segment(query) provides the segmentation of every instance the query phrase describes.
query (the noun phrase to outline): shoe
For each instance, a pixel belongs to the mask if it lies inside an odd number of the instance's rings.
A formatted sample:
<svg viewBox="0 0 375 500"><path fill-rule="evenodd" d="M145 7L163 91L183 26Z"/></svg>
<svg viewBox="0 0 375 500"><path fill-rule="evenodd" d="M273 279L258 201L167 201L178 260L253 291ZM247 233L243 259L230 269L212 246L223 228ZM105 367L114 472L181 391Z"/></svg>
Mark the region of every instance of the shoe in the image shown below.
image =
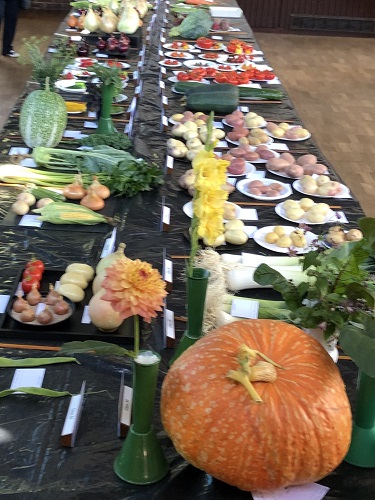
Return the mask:
<svg viewBox="0 0 375 500"><path fill-rule="evenodd" d="M7 57L17 58L21 55L13 50L11 50L6 54L3 55Z"/></svg>

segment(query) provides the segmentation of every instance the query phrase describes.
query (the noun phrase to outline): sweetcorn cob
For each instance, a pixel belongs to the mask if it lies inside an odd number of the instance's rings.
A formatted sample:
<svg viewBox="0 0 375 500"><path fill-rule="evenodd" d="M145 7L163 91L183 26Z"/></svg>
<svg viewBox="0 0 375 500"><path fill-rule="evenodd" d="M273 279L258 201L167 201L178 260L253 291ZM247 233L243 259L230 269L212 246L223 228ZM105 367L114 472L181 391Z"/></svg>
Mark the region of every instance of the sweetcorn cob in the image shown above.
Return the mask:
<svg viewBox="0 0 375 500"><path fill-rule="evenodd" d="M77 204L61 202L54 202L47 205L42 208L33 210L33 212L42 215L37 219L55 224L75 224L92 225L100 223L110 223L110 218L95 212L83 206Z"/></svg>

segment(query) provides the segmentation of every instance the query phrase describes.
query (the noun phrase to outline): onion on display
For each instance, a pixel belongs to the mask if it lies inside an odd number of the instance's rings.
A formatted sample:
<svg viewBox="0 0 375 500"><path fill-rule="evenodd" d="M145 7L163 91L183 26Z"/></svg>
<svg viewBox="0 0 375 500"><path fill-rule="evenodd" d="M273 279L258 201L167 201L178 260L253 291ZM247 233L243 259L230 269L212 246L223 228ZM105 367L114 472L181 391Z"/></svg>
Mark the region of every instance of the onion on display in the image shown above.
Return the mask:
<svg viewBox="0 0 375 500"><path fill-rule="evenodd" d="M95 32L98 30L101 23L101 18L98 18L94 11L90 6L87 12L83 23L84 29L89 31L91 32Z"/></svg>
<svg viewBox="0 0 375 500"><path fill-rule="evenodd" d="M116 27L118 22L118 19L111 9L108 8L104 8L104 11L102 17L101 16L100 30L108 34L113 32L116 31Z"/></svg>
<svg viewBox="0 0 375 500"><path fill-rule="evenodd" d="M33 282L31 291L27 294L26 299L28 303L28 304L33 305L33 306L38 304L42 299L41 293L39 292L37 283L34 283Z"/></svg>
<svg viewBox="0 0 375 500"><path fill-rule="evenodd" d="M46 297L45 302L48 305L55 305L58 300L60 299L60 295L54 288L53 284L51 282L49 285L49 291Z"/></svg>
<svg viewBox="0 0 375 500"><path fill-rule="evenodd" d="M77 174L73 183L68 185L63 188L62 194L68 199L77 200L81 200L86 194L86 190L84 189L81 177Z"/></svg>
<svg viewBox="0 0 375 500"><path fill-rule="evenodd" d="M12 310L13 309L16 313L20 313L25 309L29 307L29 306L28 302L24 299L23 298L20 292L17 294L17 298L13 304Z"/></svg>
<svg viewBox="0 0 375 500"><path fill-rule="evenodd" d="M104 200L90 187L87 190L87 194L80 200L80 204L91 210L96 211L100 210L104 208L105 204Z"/></svg>
<svg viewBox="0 0 375 500"><path fill-rule="evenodd" d="M98 195L101 199L105 200L109 197L111 193L109 188L105 185L101 184L96 176L93 176L93 181L90 187L94 193Z"/></svg>
<svg viewBox="0 0 375 500"><path fill-rule="evenodd" d="M136 9L126 1L125 4L119 22L118 20L117 28L121 33L130 34L134 34L138 28L140 24L140 18L138 13Z"/></svg>

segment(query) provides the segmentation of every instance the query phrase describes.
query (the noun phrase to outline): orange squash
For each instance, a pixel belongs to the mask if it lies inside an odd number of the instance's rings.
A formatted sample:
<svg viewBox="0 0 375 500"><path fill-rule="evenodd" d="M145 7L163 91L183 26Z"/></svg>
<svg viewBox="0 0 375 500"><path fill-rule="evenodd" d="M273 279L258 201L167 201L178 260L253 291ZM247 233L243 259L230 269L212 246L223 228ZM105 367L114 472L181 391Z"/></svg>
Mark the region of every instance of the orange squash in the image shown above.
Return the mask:
<svg viewBox="0 0 375 500"><path fill-rule="evenodd" d="M161 407L162 422L176 449L187 461L216 478L246 491L267 490L316 481L327 475L341 463L350 445L352 423L350 406L339 371L323 347L315 340L295 326L272 320L241 320L216 329L199 340L176 360L165 377L162 388Z"/></svg>

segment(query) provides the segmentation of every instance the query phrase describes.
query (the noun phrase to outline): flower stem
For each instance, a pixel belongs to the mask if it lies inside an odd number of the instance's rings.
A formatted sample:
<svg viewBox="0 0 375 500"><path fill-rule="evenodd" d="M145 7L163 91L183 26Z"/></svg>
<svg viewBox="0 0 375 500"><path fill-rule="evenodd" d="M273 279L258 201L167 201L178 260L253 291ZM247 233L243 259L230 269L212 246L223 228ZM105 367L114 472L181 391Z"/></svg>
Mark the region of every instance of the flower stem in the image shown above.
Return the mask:
<svg viewBox="0 0 375 500"><path fill-rule="evenodd" d="M134 355L135 359L137 357L139 353L140 343L140 332L139 319L139 315L134 315Z"/></svg>

